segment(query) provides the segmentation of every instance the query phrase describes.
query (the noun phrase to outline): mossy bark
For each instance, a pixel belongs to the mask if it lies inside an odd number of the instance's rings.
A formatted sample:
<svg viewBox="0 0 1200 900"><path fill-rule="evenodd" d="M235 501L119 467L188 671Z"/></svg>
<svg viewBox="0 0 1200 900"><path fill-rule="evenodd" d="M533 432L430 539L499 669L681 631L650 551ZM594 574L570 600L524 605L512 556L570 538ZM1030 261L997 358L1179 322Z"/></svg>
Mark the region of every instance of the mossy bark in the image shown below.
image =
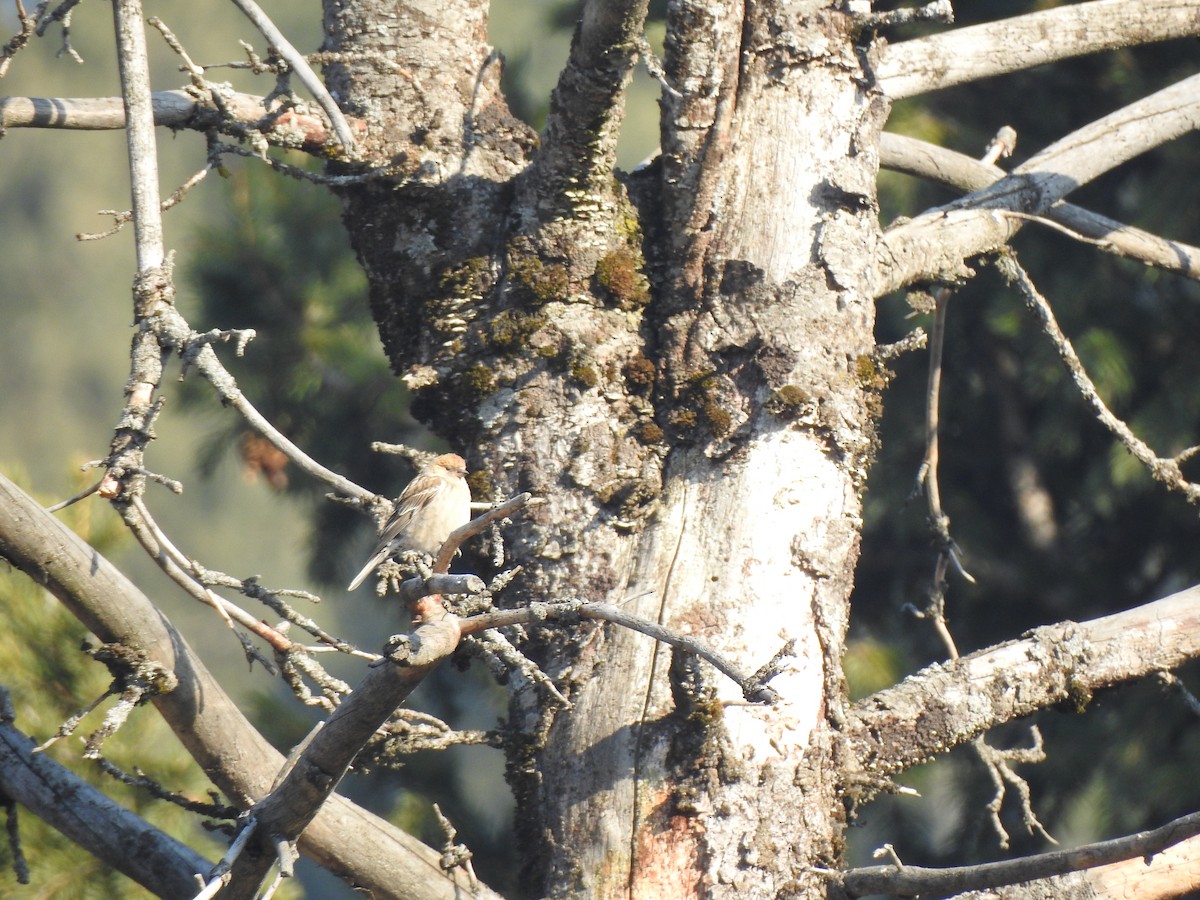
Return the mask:
<svg viewBox="0 0 1200 900"><path fill-rule="evenodd" d="M326 24L333 48L361 59L329 74L341 100L367 121L371 162L406 162L403 179L344 190L346 224L371 282L372 304L389 359L415 392L414 410L462 453L498 497L526 489L547 499L506 535L510 557L524 567L505 602L578 598L611 602L705 639L750 673L790 642L790 663L775 682L785 701L770 709L733 705L735 690L711 671L631 633L607 628L530 631L525 649L568 691L574 707L553 717L533 690L513 693L508 774L518 797L526 885L533 894L577 897L815 896L825 890L810 867L837 864L843 826L836 734L845 697L840 661L861 525L860 495L873 450L871 393L858 361L873 355L873 310L862 264L879 240L875 194L878 133L887 112L847 16L820 3L737 5L672 2L664 67L677 94L663 98L663 157L629 177L611 173L612 150L640 21L583 21L572 59L592 61L563 75L541 143L511 117L498 90L499 65L486 45L483 4L454 2L400 12L379 0L327 0ZM611 40L607 55L583 52L595 40ZM608 102L607 115L572 114ZM636 20L646 8L622 4Z"/></svg>

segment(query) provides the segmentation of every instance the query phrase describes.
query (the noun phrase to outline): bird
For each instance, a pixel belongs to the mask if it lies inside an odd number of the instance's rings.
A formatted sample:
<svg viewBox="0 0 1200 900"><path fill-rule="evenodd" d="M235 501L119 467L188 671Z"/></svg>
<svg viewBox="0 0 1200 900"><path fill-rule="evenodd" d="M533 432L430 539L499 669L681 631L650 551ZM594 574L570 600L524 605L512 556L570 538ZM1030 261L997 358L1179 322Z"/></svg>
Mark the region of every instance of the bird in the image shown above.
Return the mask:
<svg viewBox="0 0 1200 900"><path fill-rule="evenodd" d="M387 559L406 551L416 551L431 555L436 554L450 533L470 521L470 490L465 478L467 471L465 460L457 454L447 453L439 456L423 467L404 489L394 502L393 511L382 532L377 546L366 564L350 584L348 590L354 591L369 574Z"/></svg>

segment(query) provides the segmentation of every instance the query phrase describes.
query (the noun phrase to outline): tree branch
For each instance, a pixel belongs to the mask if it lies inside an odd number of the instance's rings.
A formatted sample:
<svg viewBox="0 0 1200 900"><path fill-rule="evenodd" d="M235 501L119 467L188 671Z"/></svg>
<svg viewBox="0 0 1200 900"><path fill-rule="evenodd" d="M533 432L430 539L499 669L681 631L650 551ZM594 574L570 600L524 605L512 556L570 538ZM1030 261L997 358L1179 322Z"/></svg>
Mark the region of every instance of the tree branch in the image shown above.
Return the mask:
<svg viewBox="0 0 1200 900"><path fill-rule="evenodd" d="M322 82L308 64L307 60L299 53L278 28L253 0L233 0L234 4L249 18L292 69L327 115L346 154L354 156L356 146L355 138L342 112Z"/></svg>
<svg viewBox="0 0 1200 900"><path fill-rule="evenodd" d="M977 865L939 869L908 866L876 866L850 870L838 879L850 897L878 894L901 896L919 896L932 900L971 890L979 890L1044 879L1063 874L1142 857L1146 865L1149 859L1163 850L1200 834L1200 813L1192 813L1155 829L1071 849Z"/></svg>
<svg viewBox="0 0 1200 900"><path fill-rule="evenodd" d="M1064 702L1082 710L1097 690L1175 667L1200 655L1200 585L1138 608L1083 623L1065 622L1036 629L1024 637L945 664L931 665L892 687L861 700L852 707L844 733L862 768L879 776L900 772L969 740L988 729Z"/></svg>
<svg viewBox="0 0 1200 900"><path fill-rule="evenodd" d="M115 0L114 12L122 93L127 123L126 130L130 167L138 273L141 277L162 266L165 256L159 195L155 135L150 89L149 67L140 0Z"/></svg>
<svg viewBox="0 0 1200 900"><path fill-rule="evenodd" d="M894 100L1085 54L1200 34L1200 22L1193 0L1097 0L1009 18L889 45L884 49L876 74L886 94Z"/></svg>
<svg viewBox="0 0 1200 900"><path fill-rule="evenodd" d="M448 613L436 621L420 623L412 633L392 640L399 647L373 668L333 714L309 733L269 794L253 806L251 813L259 853L242 853L230 869L228 885L220 892L223 900L257 897L258 887L275 862L272 849L278 841L296 841L334 791L360 750L421 682L444 659L456 650L460 637L457 618Z"/></svg>
<svg viewBox="0 0 1200 900"><path fill-rule="evenodd" d="M610 622L646 635L658 641L693 654L707 661L741 688L744 698L751 703L776 703L780 701L778 693L766 683L776 672L771 662L752 675L744 674L730 661L703 642L639 616L634 615L608 604L569 601L560 603L538 603L515 609L497 610L463 619L459 625L464 636L492 629L516 625L531 625L545 621L585 618Z"/></svg>
<svg viewBox="0 0 1200 900"><path fill-rule="evenodd" d="M1200 279L1200 248L1153 234L1068 203L1062 202L1044 211L1045 218L1063 225L1072 231L1097 241L1100 250L1131 259L1194 279ZM1008 175L1003 169L949 149L911 137L885 132L880 137L881 164L884 168L935 181L948 187L964 191L980 191Z"/></svg>
<svg viewBox="0 0 1200 900"><path fill-rule="evenodd" d="M1200 75L1196 75L1129 105L1082 128L1057 141L994 184L887 230L877 251L873 280L876 298L918 280L955 281L973 274L963 262L974 256L995 252L1006 244L1030 215L1041 215L1070 192L1128 160L1200 126Z"/></svg>
<svg viewBox="0 0 1200 900"><path fill-rule="evenodd" d="M534 499L532 494L525 492L513 497L501 504L484 512L450 534L440 549L431 570L436 574L444 574L448 571L449 565L460 546L469 538L482 532L492 523L500 520L523 508Z"/></svg>
<svg viewBox="0 0 1200 900"><path fill-rule="evenodd" d="M0 474L0 555L56 595L86 627L105 643L120 642L161 663L180 680L173 692L155 697L154 704L207 775L233 801L244 808L268 793L285 760L249 723L173 626L124 575L5 477ZM324 805L300 841L300 850L331 871L382 897L458 898L461 889L441 871L438 852L336 794ZM357 836L352 843L345 840L347 833Z"/></svg>
<svg viewBox="0 0 1200 900"><path fill-rule="evenodd" d="M607 188L615 160L618 133L623 114L624 93L637 58L649 0L587 0L574 35L569 56L553 92L541 144L534 157L527 184L557 207L572 207L581 195L592 195L597 188Z"/></svg>
<svg viewBox="0 0 1200 900"><path fill-rule="evenodd" d="M279 99L268 104L264 97L237 92L222 93L220 107L208 96L202 97L187 89L151 93L154 125L203 132L213 131L241 138L249 131L260 132L271 145L327 156L335 145L327 122L306 104ZM126 120L121 98L46 98L10 96L0 98L0 126L7 128L42 128L76 130L123 130ZM365 128L361 120L350 120L351 127L360 132Z"/></svg>
<svg viewBox="0 0 1200 900"><path fill-rule="evenodd" d="M1007 281L1019 290L1053 344L1081 395L1101 424L1117 438L1137 461L1147 468L1153 478L1170 489L1180 492L1193 504L1200 504L1200 485L1190 481L1183 474L1179 458L1161 458L1149 445L1135 434L1128 424L1114 414L1103 400L1070 341L1062 331L1047 300L1042 296L1025 271L1017 262L1012 252L1001 256L996 262L996 268Z"/></svg>
<svg viewBox="0 0 1200 900"><path fill-rule="evenodd" d="M34 741L8 722L0 722L0 794L20 804L81 847L160 897L191 898L197 891L196 875L206 872L212 864L198 853L124 808L47 755L33 752Z"/></svg>

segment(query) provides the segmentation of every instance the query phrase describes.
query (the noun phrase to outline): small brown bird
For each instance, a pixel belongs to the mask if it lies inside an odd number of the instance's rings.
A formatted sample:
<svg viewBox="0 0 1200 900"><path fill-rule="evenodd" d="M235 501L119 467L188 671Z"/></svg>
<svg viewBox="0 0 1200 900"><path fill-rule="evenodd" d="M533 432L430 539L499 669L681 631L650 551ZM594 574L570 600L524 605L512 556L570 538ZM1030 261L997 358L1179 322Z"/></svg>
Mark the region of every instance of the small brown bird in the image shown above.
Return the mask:
<svg viewBox="0 0 1200 900"><path fill-rule="evenodd" d="M417 551L431 555L436 554L451 532L470 521L470 491L465 478L467 471L464 459L460 455L450 453L439 456L421 470L404 489L394 503L393 512L382 532L377 547L364 567L350 584L348 590L355 590L371 572L388 558L406 551Z"/></svg>

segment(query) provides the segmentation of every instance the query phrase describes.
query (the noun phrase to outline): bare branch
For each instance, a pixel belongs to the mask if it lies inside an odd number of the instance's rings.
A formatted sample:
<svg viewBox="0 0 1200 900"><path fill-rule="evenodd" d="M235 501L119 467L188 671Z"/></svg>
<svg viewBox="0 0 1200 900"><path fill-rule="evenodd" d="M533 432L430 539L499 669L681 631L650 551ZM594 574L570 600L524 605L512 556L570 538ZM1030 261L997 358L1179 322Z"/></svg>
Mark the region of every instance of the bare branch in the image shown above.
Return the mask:
<svg viewBox="0 0 1200 900"><path fill-rule="evenodd" d="M1054 205L1043 212L1045 218L1066 226L1074 232L1099 242L1097 246L1106 252L1132 259L1194 279L1200 279L1200 248L1158 236L1065 202ZM966 191L977 191L996 182L1007 174L998 167L981 162L969 156L913 138L885 132L881 136L881 165L892 170L933 180L950 187Z"/></svg>
<svg viewBox="0 0 1200 900"><path fill-rule="evenodd" d="M36 17L27 13L19 0L16 1L17 15L21 30L9 40L0 50L0 79L6 75L13 57L28 44L33 35L36 24ZM2 119L2 112L0 112L0 119Z"/></svg>
<svg viewBox="0 0 1200 900"><path fill-rule="evenodd" d="M142 774L130 775L106 758L101 757L96 760L101 769L117 781L146 792L156 798L173 804L185 810L214 819L234 819L240 814L237 808L216 803L217 793L210 791L212 802L197 801L177 792L167 789L153 779Z"/></svg>
<svg viewBox="0 0 1200 900"><path fill-rule="evenodd" d="M233 628L233 620L265 641L278 652L285 652L293 645L290 640L229 601L213 593L194 576L190 561L171 544L142 503L136 503L128 506L118 505L118 511L138 542L165 574L195 599L212 607L223 619L228 627Z"/></svg>
<svg viewBox="0 0 1200 900"><path fill-rule="evenodd" d="M252 839L265 849L280 841L294 840L303 832L338 785L356 755L423 679L457 647L460 637L457 618L448 613L436 621L421 623L412 634L393 638L388 658L369 670L368 674L331 716L308 735L287 772L266 796L252 807L257 830ZM254 896L273 862L270 851L257 854L243 854L233 863L229 883L221 895L232 900Z"/></svg>
<svg viewBox="0 0 1200 900"><path fill-rule="evenodd" d="M208 95L197 96L194 90L154 92L151 96L155 125L206 132L212 130L244 139L251 131L260 133L269 144L292 149L300 149L315 155L328 156L332 147L328 123L306 103L277 100L269 103L261 96L228 91L220 94L220 106ZM75 130L114 130L125 128L125 114L121 98L63 98L1 97L0 102L0 125L7 128L45 128ZM360 134L365 127L360 120L351 120L351 127Z"/></svg>
<svg viewBox="0 0 1200 900"><path fill-rule="evenodd" d="M206 871L212 864L190 848L152 826L137 815L125 809L47 755L33 752L33 741L8 722L0 722L0 794L17 802L108 865L120 871L157 896L188 897L196 892L195 875ZM131 847L139 848L137 853L130 853Z"/></svg>
<svg viewBox="0 0 1200 900"><path fill-rule="evenodd" d="M1009 18L889 45L884 49L876 74L889 98L898 99L1075 56L1200 34L1200 19L1191 0L1097 0Z"/></svg>
<svg viewBox="0 0 1200 900"><path fill-rule="evenodd" d="M994 184L888 230L877 253L874 296L881 296L916 280L955 281L973 274L963 260L1002 249L1021 226L1021 220L1003 214L1004 210L1040 216L1071 191L1136 156L1200 126L1200 75L1196 75L1129 105L1062 138Z"/></svg>
<svg viewBox="0 0 1200 900"><path fill-rule="evenodd" d="M523 608L490 612L464 619L459 623L463 634L468 635L489 629L547 621L586 618L611 622L649 636L659 641L694 654L707 661L739 686L748 701L756 703L775 703L780 699L758 674L748 676L742 673L729 661L702 641L607 604L568 601L560 603L535 603Z"/></svg>
<svg viewBox="0 0 1200 900"><path fill-rule="evenodd" d="M949 0L933 0L919 7L903 7L896 9L864 14L857 20L861 27L872 29L885 29L920 22L930 21L946 24L952 24L954 20L953 8Z"/></svg>
<svg viewBox="0 0 1200 900"><path fill-rule="evenodd" d="M47 512L52 513L58 512L67 507L96 493L100 486L100 481L95 483L74 495L47 508Z"/></svg>
<svg viewBox="0 0 1200 900"><path fill-rule="evenodd" d="M162 266L166 260L160 211L155 135L147 52L140 0L116 0L114 10L123 99L127 115L126 132L131 173L134 222L138 271L141 276Z"/></svg>
<svg viewBox="0 0 1200 900"><path fill-rule="evenodd" d="M329 117L335 132L346 154L353 156L357 152L354 134L337 104L302 54L300 54L271 20L253 0L233 0L234 4L252 21L297 75L302 83Z"/></svg>
<svg viewBox="0 0 1200 900"><path fill-rule="evenodd" d="M1183 493L1192 504L1200 504L1200 485L1185 478L1178 459L1159 457L1150 446L1140 439L1125 422L1112 413L1084 368L1070 341L1060 328L1049 304L1011 254L997 260L997 269L1012 284L1017 287L1054 345L1082 396L1097 418L1151 474L1153 478L1171 489Z"/></svg>
<svg viewBox="0 0 1200 900"><path fill-rule="evenodd" d="M201 182L219 162L219 158L213 153L213 158L203 167L186 180L168 197L160 202L160 212L165 212L179 204L191 189ZM114 225L102 233L77 233L76 240L85 241L102 239L118 232L129 222L134 218L132 210L118 212L112 211L102 211L102 214L112 214Z"/></svg>
<svg viewBox="0 0 1200 900"><path fill-rule="evenodd" d="M36 32L39 37L43 35L50 24L54 22L68 22L72 12L81 0L62 0L52 11L44 12L50 3L39 4L39 19Z"/></svg>
<svg viewBox="0 0 1200 900"><path fill-rule="evenodd" d="M994 726L1063 702L1084 709L1095 691L1175 667L1200 654L1200 587L1195 587L1125 612L1081 623L1066 622L1035 629L1026 636L945 664L929 666L898 684L866 698L853 706L845 733L863 768L876 774L893 774L961 744Z"/></svg>
<svg viewBox="0 0 1200 900"><path fill-rule="evenodd" d="M1164 671L1158 673L1158 680L1163 687L1178 694L1186 706L1193 715L1200 717L1200 701L1183 683L1179 678L1172 673Z"/></svg>
<svg viewBox="0 0 1200 900"><path fill-rule="evenodd" d="M159 300L148 329L155 339L155 346L174 351L191 364L213 387L224 404L237 410L250 425L285 455L289 461L311 476L328 484L341 494L362 503L371 501L375 495L341 475L317 463L269 422L240 391L233 377L220 361L212 347L210 336L194 331L172 303L166 302L172 292ZM137 409L127 407L126 420ZM143 426L139 434L146 433ZM100 494L105 495L103 485Z"/></svg>
<svg viewBox="0 0 1200 900"><path fill-rule="evenodd" d="M501 520L526 506L534 499L531 493L525 492L506 501L476 517L450 534L439 551L433 566L433 573L442 574L447 572L451 561L461 545L469 538L482 532L493 522Z"/></svg>
<svg viewBox="0 0 1200 900"><path fill-rule="evenodd" d="M1031 791L1028 782L1011 768L1014 763L1034 764L1044 762L1046 758L1042 736L1036 725L1030 728L1032 747L1000 749L990 745L981 737L975 739L971 745L976 755L985 767L993 787L993 797L987 806L993 829L999 837L999 848L1007 850L1010 846L1010 835L1001 820L1000 813L1010 785L1016 792L1023 823L1029 833L1035 833L1055 846L1059 842L1046 831L1033 809Z"/></svg>
<svg viewBox="0 0 1200 900"><path fill-rule="evenodd" d="M1156 854L1167 848L1200 834L1200 813L1194 813L1175 820L1159 828L1072 849L978 865L944 869L936 869L908 866L880 866L850 870L836 879L851 897L875 894L940 898L971 890L980 890L1042 879L1125 860L1144 858L1146 862Z"/></svg>
<svg viewBox="0 0 1200 900"><path fill-rule="evenodd" d="M6 478L0 475L0 554L58 597L90 631L106 642L121 641L163 664L180 678L176 690L154 698L154 703L193 757L223 793L241 807L266 794L284 759L252 726L162 613L117 569ZM300 850L334 872L347 873L355 883L381 897L419 888L430 900L452 900L460 896L453 882L440 871L439 854L410 836L337 795L328 801L301 840ZM357 836L354 842L344 840L350 832Z"/></svg>

